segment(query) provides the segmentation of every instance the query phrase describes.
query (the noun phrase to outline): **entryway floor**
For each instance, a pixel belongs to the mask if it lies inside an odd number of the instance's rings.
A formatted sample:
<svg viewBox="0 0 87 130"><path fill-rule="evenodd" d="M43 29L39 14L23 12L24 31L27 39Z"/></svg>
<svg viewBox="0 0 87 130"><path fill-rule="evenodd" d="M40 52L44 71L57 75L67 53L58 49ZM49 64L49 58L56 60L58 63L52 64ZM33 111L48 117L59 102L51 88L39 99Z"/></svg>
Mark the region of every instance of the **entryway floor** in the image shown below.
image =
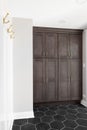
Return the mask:
<svg viewBox="0 0 87 130"><path fill-rule="evenodd" d="M14 122L13 129L11 130L87 130L87 108L79 104L74 105L70 104L66 105L68 104L63 105L48 104L44 105L38 105L34 106L34 112L35 118L29 119L15 120Z"/></svg>

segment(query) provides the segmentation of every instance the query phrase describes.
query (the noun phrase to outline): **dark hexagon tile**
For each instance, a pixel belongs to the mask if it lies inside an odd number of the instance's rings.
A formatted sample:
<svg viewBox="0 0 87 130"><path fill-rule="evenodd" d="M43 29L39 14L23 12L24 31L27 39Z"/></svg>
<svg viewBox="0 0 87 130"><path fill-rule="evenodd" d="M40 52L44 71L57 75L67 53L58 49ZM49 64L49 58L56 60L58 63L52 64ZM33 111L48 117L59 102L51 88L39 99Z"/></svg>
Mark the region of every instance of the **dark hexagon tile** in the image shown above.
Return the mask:
<svg viewBox="0 0 87 130"><path fill-rule="evenodd" d="M77 105L69 105L69 108L72 109L77 109L78 108Z"/></svg>
<svg viewBox="0 0 87 130"><path fill-rule="evenodd" d="M34 107L33 110L35 112L39 111L38 110L38 108Z"/></svg>
<svg viewBox="0 0 87 130"><path fill-rule="evenodd" d="M64 127L63 123L62 123L59 121L54 121L49 125L54 129L58 129L59 130Z"/></svg>
<svg viewBox="0 0 87 130"><path fill-rule="evenodd" d="M36 126L37 130L49 130L50 126L46 123L41 123L37 125Z"/></svg>
<svg viewBox="0 0 87 130"><path fill-rule="evenodd" d="M37 124L40 123L40 118L31 118L27 120L29 121L28 122L33 124Z"/></svg>
<svg viewBox="0 0 87 130"><path fill-rule="evenodd" d="M44 112L48 110L48 108L43 106L44 107L39 107L38 110Z"/></svg>
<svg viewBox="0 0 87 130"><path fill-rule="evenodd" d="M57 104L50 104L49 107L56 107L60 105Z"/></svg>
<svg viewBox="0 0 87 130"><path fill-rule="evenodd" d="M76 114L77 112L77 111L72 109L68 109L67 112L72 114Z"/></svg>
<svg viewBox="0 0 87 130"><path fill-rule="evenodd" d="M73 114L67 114L66 117L67 119L72 120L76 120L77 118L77 116Z"/></svg>
<svg viewBox="0 0 87 130"><path fill-rule="evenodd" d="M55 117L54 115L54 119L58 121L64 121L65 119L65 117L60 115L56 115Z"/></svg>
<svg viewBox="0 0 87 130"><path fill-rule="evenodd" d="M60 110L60 109L55 112L59 115L65 115L66 113L66 111L62 110Z"/></svg>
<svg viewBox="0 0 87 130"><path fill-rule="evenodd" d="M34 113L35 117L37 117L38 118L44 116L44 113L42 112L36 112Z"/></svg>
<svg viewBox="0 0 87 130"><path fill-rule="evenodd" d="M64 127L66 128L62 129L63 130L73 130L75 129Z"/></svg>
<svg viewBox="0 0 87 130"><path fill-rule="evenodd" d="M87 113L87 109L82 108L84 109L80 108L78 109L79 113Z"/></svg>
<svg viewBox="0 0 87 130"><path fill-rule="evenodd" d="M44 117L43 116L41 120L43 121L41 122L49 123L54 119L50 116L45 116Z"/></svg>
<svg viewBox="0 0 87 130"><path fill-rule="evenodd" d="M76 105L80 108L87 108L81 104Z"/></svg>
<svg viewBox="0 0 87 130"><path fill-rule="evenodd" d="M51 130L59 130L57 129L48 129Z"/></svg>
<svg viewBox="0 0 87 130"><path fill-rule="evenodd" d="M59 106L59 108L63 110L67 110L67 106Z"/></svg>
<svg viewBox="0 0 87 130"><path fill-rule="evenodd" d="M33 105L35 106L32 108L37 109L41 106L37 105Z"/></svg>
<svg viewBox="0 0 87 130"><path fill-rule="evenodd" d="M87 127L79 126L74 130L87 130Z"/></svg>
<svg viewBox="0 0 87 130"><path fill-rule="evenodd" d="M76 122L80 125L85 126L87 126L87 120L82 119L78 119Z"/></svg>
<svg viewBox="0 0 87 130"><path fill-rule="evenodd" d="M17 125L23 125L27 124L28 120L26 119L21 119L17 120L14 120L14 124Z"/></svg>
<svg viewBox="0 0 87 130"><path fill-rule="evenodd" d="M48 108L52 106L52 104L48 104L48 103L44 105L43 106Z"/></svg>
<svg viewBox="0 0 87 130"><path fill-rule="evenodd" d="M61 105L57 104L47 104L45 105L34 105L34 109L35 117L37 118L25 119L15 120L14 123L12 130L20 130L20 126L21 128L21 130L87 130L87 108L80 104L75 105L69 104L65 104ZM50 126L49 124L50 122ZM66 119L68 120L65 120ZM75 122L76 121L78 122Z"/></svg>
<svg viewBox="0 0 87 130"><path fill-rule="evenodd" d="M20 126L13 125L12 130L20 130Z"/></svg>
<svg viewBox="0 0 87 130"><path fill-rule="evenodd" d="M66 127L73 128L74 128L78 125L74 122L76 121L70 120L66 120L65 122L64 120L64 124Z"/></svg>
<svg viewBox="0 0 87 130"><path fill-rule="evenodd" d="M51 110L48 111L44 114L51 116L57 114L53 111L49 111Z"/></svg>
<svg viewBox="0 0 87 130"><path fill-rule="evenodd" d="M78 113L77 116L78 118L87 119L87 114L82 113Z"/></svg>
<svg viewBox="0 0 87 130"><path fill-rule="evenodd" d="M56 111L57 110L57 106L53 106L49 107L49 110Z"/></svg>
<svg viewBox="0 0 87 130"><path fill-rule="evenodd" d="M28 124L23 126L22 125L21 130L35 130L35 126L31 124Z"/></svg>

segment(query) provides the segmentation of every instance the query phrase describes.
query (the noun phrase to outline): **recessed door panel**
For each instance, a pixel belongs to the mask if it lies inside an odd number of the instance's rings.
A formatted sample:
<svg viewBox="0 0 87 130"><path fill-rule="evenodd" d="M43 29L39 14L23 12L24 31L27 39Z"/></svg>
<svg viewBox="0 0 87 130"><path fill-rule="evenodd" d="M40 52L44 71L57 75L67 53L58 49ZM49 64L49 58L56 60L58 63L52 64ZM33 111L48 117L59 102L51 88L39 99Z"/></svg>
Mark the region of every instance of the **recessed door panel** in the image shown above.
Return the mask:
<svg viewBox="0 0 87 130"><path fill-rule="evenodd" d="M56 101L56 77L57 79L56 74L56 70L57 72L56 67L56 60L55 59L51 60L53 59L47 59L46 62L46 97L47 101Z"/></svg>
<svg viewBox="0 0 87 130"><path fill-rule="evenodd" d="M71 99L75 100L76 98L77 100L81 99L81 85L82 87L81 78L82 80L81 71L81 60L77 59L79 60L75 59L77 60L74 59L72 61L71 59L70 68L71 72L70 70L71 74L71 86L70 84L71 88L71 92L70 90L71 95Z"/></svg>
<svg viewBox="0 0 87 130"><path fill-rule="evenodd" d="M33 76L34 84L34 102L43 102L43 94L45 87L44 89L44 85L43 87L45 81L44 80L44 74L45 70L44 72L45 63L43 59L35 59L34 62L34 71L32 72L34 72Z"/></svg>
<svg viewBox="0 0 87 130"><path fill-rule="evenodd" d="M69 64L69 60L65 59L61 59L60 61L59 59L59 99L60 101L69 100L70 98L70 83L69 76L70 78L69 71L70 71L69 68L70 68Z"/></svg>
<svg viewBox="0 0 87 130"><path fill-rule="evenodd" d="M70 59L71 72L71 80L81 80L81 69L82 71L81 66L81 60L77 59L72 59L71 61Z"/></svg>
<svg viewBox="0 0 87 130"><path fill-rule="evenodd" d="M46 56L48 57L52 57L50 58L54 57L57 57L57 34L53 33L46 33Z"/></svg>
<svg viewBox="0 0 87 130"><path fill-rule="evenodd" d="M82 50L81 46L82 42L81 35L79 33L78 35L74 34L70 34L70 57L73 58L80 58L80 60L82 56L81 55L81 48Z"/></svg>
<svg viewBox="0 0 87 130"><path fill-rule="evenodd" d="M68 56L68 48L69 42L69 38L68 34L59 34L58 37L59 37L58 42L58 46L59 58L67 58Z"/></svg>
<svg viewBox="0 0 87 130"><path fill-rule="evenodd" d="M69 99L74 100L81 100L81 81L79 80L75 81L71 81L71 87L70 94L71 98Z"/></svg>
<svg viewBox="0 0 87 130"><path fill-rule="evenodd" d="M45 45L44 41L44 37L43 33L34 33L34 37L33 46L34 51L33 49L34 53L34 57L42 57L43 56L45 52L44 51L44 43Z"/></svg>

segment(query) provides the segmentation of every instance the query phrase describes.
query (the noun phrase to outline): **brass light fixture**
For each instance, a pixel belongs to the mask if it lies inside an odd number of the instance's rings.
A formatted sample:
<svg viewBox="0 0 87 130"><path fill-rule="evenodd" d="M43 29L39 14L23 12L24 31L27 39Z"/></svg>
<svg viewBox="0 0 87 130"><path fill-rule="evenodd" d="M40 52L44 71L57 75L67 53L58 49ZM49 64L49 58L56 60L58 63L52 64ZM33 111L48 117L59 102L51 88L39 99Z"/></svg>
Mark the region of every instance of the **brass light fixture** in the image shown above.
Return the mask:
<svg viewBox="0 0 87 130"><path fill-rule="evenodd" d="M7 29L7 33L9 33L11 39L15 38L14 35L15 32L13 30L13 25L9 25L9 27ZM9 16L9 13L5 13L7 14L3 17L3 24L9 24L10 23L10 19L9 21L7 17Z"/></svg>
<svg viewBox="0 0 87 130"><path fill-rule="evenodd" d="M3 24L7 24L11 21L7 20L7 18L9 14L10 13L6 13L6 14L3 18Z"/></svg>
<svg viewBox="0 0 87 130"><path fill-rule="evenodd" d="M10 37L11 39L15 37L14 36L13 25L10 25L8 29L7 27L7 31L10 35Z"/></svg>

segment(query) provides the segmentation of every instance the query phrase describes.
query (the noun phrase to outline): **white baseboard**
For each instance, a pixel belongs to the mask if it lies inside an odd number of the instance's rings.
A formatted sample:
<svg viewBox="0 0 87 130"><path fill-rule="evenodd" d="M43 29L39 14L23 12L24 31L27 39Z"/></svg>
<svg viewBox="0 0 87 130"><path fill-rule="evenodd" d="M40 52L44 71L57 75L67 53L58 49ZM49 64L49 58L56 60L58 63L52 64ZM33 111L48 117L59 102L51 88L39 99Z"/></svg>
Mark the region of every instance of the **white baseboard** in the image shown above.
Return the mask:
<svg viewBox="0 0 87 130"><path fill-rule="evenodd" d="M24 112L14 113L13 115L13 119L19 119L30 118L34 118L34 114L33 111L28 111L30 112Z"/></svg>
<svg viewBox="0 0 87 130"><path fill-rule="evenodd" d="M85 106L86 108L87 106L87 102L85 100L81 100L81 104Z"/></svg>

